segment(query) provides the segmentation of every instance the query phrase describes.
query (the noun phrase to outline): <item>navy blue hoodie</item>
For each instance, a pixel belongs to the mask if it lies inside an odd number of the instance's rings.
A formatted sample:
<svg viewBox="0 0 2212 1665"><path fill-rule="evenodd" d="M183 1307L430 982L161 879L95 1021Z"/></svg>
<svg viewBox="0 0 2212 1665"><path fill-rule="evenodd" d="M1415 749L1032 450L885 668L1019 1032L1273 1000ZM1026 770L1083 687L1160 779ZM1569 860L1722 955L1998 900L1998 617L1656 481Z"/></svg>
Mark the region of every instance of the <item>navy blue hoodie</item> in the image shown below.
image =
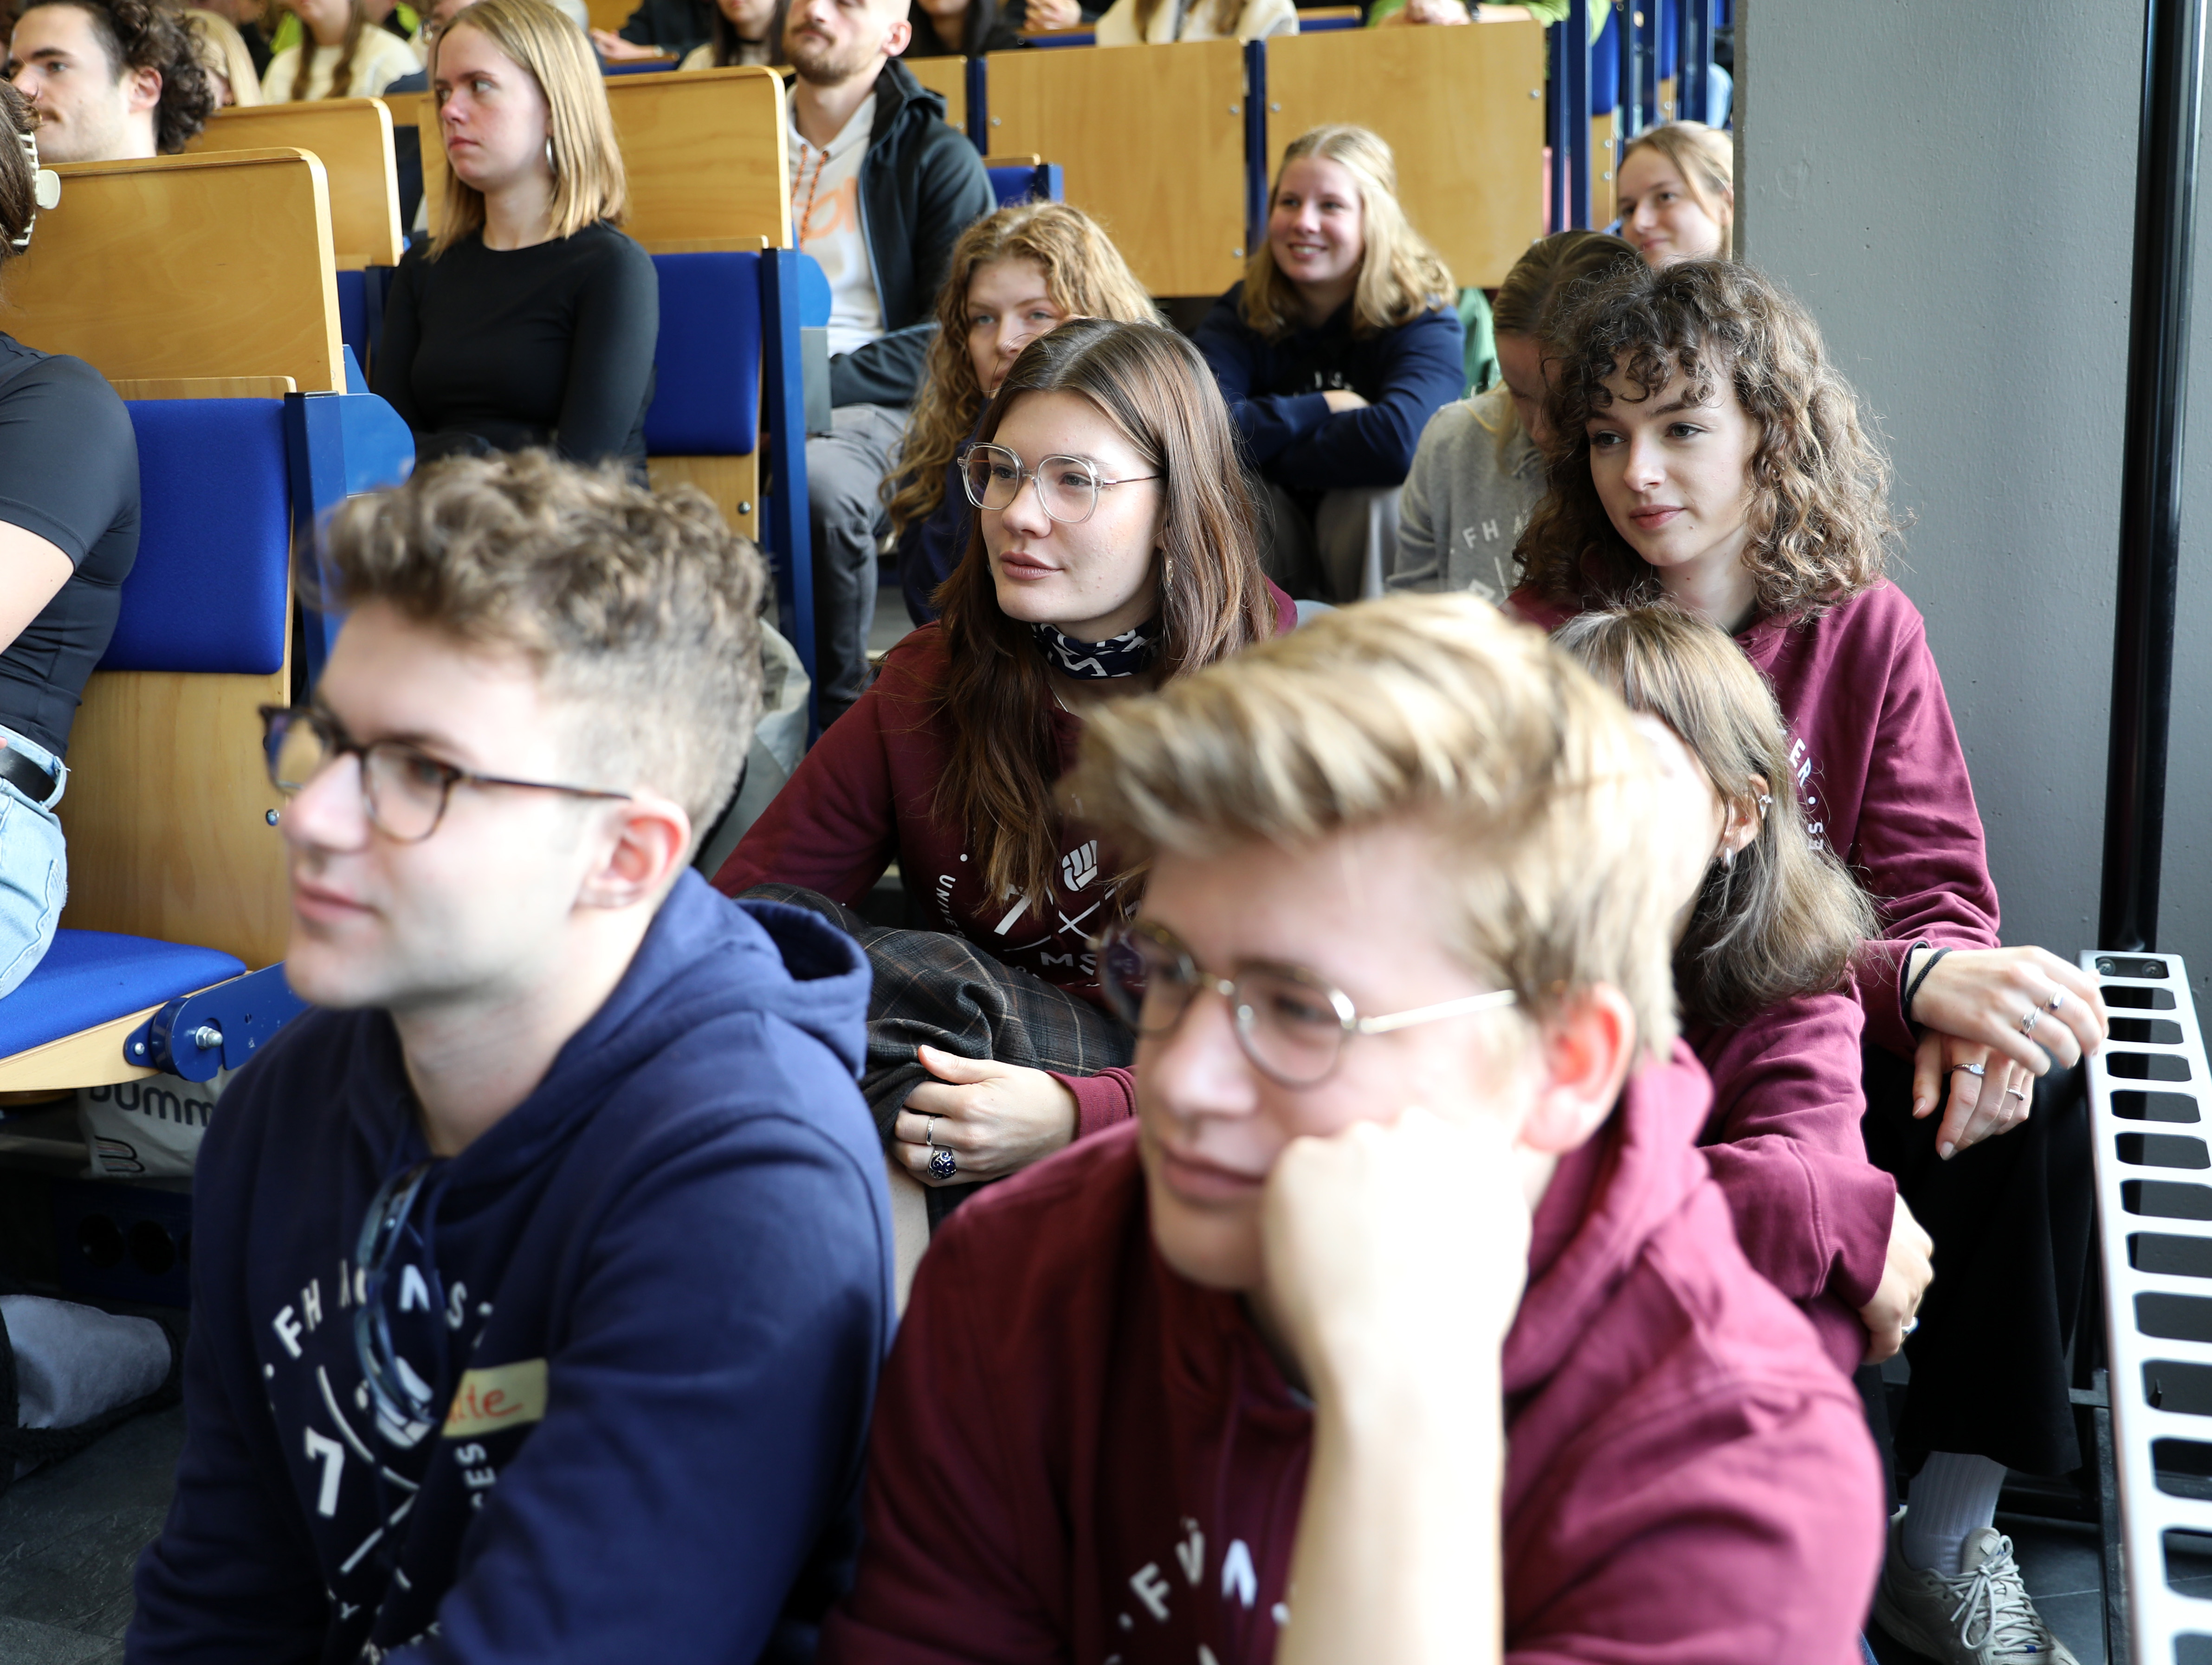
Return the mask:
<svg viewBox="0 0 2212 1665"><path fill-rule="evenodd" d="M1240 309L1243 285L1240 281L1216 302L1194 335L1261 478L1297 492L1402 485L1409 471L1421 434L1435 412L1462 396L1465 331L1454 309L1438 307L1401 325L1360 338L1352 330L1352 302L1347 302L1317 329L1302 327L1272 343L1244 322ZM1331 412L1323 394L1338 388L1356 392L1369 402L1366 409Z"/></svg>
<svg viewBox="0 0 2212 1665"><path fill-rule="evenodd" d="M141 1563L126 1657L135 1664L377 1660L633 1664L809 1658L817 1617L848 1575L867 1413L893 1324L891 1234L879 1140L855 1085L870 975L858 946L813 914L771 903L731 903L689 872L664 903L621 983L525 1102L427 1181L408 1237L386 1288L400 1357L453 1406L444 1428L380 1423L356 1363L356 1237L379 1183L428 1158L392 1024L382 1012L309 1012L228 1085L200 1158L195 1185L194 1320L185 1361L186 1439L167 1523Z"/></svg>

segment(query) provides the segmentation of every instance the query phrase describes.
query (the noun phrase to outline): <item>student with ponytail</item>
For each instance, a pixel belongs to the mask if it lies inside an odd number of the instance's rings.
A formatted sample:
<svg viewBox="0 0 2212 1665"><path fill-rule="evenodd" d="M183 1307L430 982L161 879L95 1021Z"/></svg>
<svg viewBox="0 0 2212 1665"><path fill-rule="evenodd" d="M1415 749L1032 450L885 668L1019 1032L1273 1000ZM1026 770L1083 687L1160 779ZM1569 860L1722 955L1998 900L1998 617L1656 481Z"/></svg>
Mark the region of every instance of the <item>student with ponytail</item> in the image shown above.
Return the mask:
<svg viewBox="0 0 2212 1665"><path fill-rule="evenodd" d="M1605 233L1571 229L1536 241L1516 262L1497 292L1493 312L1500 383L1481 394L1444 405L1425 427L1400 501L1397 556L1387 587L1394 591L1471 590L1496 603L1510 591L1513 547L1543 490L1542 447L1549 434L1542 414L1548 380L1543 338L1553 311L1583 285L1637 258L1631 246Z"/></svg>

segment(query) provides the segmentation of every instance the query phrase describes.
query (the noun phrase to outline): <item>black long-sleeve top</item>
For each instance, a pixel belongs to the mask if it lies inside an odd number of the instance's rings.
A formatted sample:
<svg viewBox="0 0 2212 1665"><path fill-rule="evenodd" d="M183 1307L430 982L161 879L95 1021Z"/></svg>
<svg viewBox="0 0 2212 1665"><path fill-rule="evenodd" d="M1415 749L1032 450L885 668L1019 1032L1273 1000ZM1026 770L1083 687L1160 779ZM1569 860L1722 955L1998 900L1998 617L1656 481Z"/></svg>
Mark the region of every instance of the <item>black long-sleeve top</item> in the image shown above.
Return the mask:
<svg viewBox="0 0 2212 1665"><path fill-rule="evenodd" d="M478 232L459 241L433 261L419 244L404 256L392 286L371 385L413 428L422 456L478 448L470 438L500 452L546 445L576 461L644 458L643 419L651 394L659 318L657 280L650 258L635 240L602 222L562 239L512 252L486 249Z"/></svg>

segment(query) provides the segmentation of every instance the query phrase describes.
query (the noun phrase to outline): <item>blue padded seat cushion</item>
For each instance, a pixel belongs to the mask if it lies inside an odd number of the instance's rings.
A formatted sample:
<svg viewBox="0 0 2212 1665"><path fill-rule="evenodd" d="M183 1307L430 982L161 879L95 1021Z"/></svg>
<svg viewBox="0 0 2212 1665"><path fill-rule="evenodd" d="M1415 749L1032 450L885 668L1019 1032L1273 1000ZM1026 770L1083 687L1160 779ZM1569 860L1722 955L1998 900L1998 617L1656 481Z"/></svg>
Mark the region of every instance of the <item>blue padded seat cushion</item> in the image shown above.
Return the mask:
<svg viewBox="0 0 2212 1665"><path fill-rule="evenodd" d="M289 629L289 491L282 399L228 398L129 402L140 458L142 533L136 563L122 590L118 621L102 670L270 674L283 668Z"/></svg>
<svg viewBox="0 0 2212 1665"><path fill-rule="evenodd" d="M6 1057L102 1024L244 973L245 966L234 957L216 951L108 933L58 930L48 951L27 979L0 1000L0 1057Z"/></svg>
<svg viewBox="0 0 2212 1665"><path fill-rule="evenodd" d="M659 281L659 322L655 353L655 392L644 423L647 454L660 456L747 456L757 448L762 349L759 254L732 252L653 255Z"/></svg>

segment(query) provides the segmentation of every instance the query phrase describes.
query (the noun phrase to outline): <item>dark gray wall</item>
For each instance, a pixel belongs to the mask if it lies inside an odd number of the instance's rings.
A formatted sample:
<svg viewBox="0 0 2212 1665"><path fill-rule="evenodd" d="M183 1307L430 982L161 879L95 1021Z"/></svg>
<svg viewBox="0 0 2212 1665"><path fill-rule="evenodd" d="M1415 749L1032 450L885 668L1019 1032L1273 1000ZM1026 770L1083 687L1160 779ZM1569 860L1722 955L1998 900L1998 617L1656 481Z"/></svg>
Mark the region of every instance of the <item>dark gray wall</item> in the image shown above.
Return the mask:
<svg viewBox="0 0 2212 1665"><path fill-rule="evenodd" d="M1739 0L1738 191L1741 256L1783 281L1809 305L1884 433L1897 465L1896 501L1916 517L1896 578L1923 612L1972 769L2011 943L2037 942L2070 960L2094 933L2098 903L2142 15L2139 5L2025 0L1996 10L1881 0ZM2212 654L2184 647L2160 942L2212 975L2212 888L2203 870L2212 788L2192 768L2212 702ZM2212 439L2212 305L2199 307L2197 437ZM2197 642L2212 644L2212 602L2192 561L2194 619ZM2212 507L2212 467L2192 501Z"/></svg>

